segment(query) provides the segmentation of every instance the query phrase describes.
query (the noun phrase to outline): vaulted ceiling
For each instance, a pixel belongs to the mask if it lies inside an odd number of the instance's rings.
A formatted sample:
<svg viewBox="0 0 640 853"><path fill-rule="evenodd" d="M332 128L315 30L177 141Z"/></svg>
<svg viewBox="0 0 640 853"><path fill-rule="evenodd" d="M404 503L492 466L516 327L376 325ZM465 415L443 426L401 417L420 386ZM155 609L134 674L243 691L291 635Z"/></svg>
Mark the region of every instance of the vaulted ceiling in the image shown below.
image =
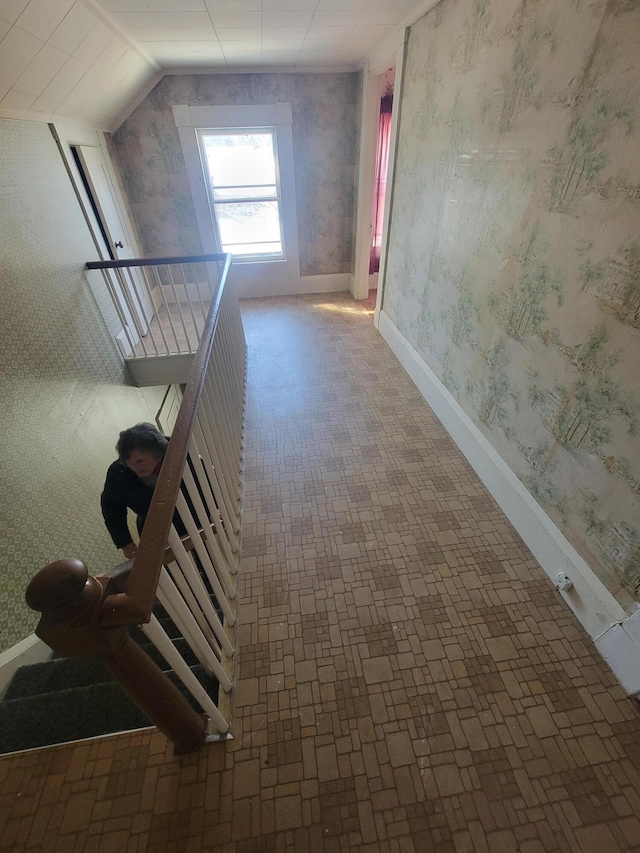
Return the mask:
<svg viewBox="0 0 640 853"><path fill-rule="evenodd" d="M170 71L297 70L341 70L358 68L368 53L404 20L416 0L99 0L0 0L0 117L80 118L103 128L113 128L130 107L154 85L162 74Z"/></svg>

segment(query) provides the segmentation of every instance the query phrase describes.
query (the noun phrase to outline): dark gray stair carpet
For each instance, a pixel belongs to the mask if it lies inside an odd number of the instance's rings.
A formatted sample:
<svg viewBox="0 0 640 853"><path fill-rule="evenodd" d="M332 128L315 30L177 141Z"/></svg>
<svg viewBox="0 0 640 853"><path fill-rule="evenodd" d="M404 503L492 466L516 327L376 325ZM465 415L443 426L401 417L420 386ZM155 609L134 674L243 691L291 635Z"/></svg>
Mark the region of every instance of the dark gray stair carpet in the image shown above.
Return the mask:
<svg viewBox="0 0 640 853"><path fill-rule="evenodd" d="M67 742L117 732L147 727L153 725L113 680L89 685L6 700L0 703L0 754ZM200 712L199 708L172 671L168 675L196 710ZM204 668L199 665L191 668L202 685L207 688L208 679Z"/></svg>
<svg viewBox="0 0 640 853"><path fill-rule="evenodd" d="M150 726L150 722L129 698L119 685L113 682L104 664L100 660L86 658L66 659L55 656L47 661L19 668L8 686L0 705L0 754L72 741ZM218 682L207 675L175 625L160 606L156 605L154 612L173 643L214 702L218 696ZM201 709L157 649L149 642L141 629L133 628L130 633L133 638L168 676L198 713Z"/></svg>

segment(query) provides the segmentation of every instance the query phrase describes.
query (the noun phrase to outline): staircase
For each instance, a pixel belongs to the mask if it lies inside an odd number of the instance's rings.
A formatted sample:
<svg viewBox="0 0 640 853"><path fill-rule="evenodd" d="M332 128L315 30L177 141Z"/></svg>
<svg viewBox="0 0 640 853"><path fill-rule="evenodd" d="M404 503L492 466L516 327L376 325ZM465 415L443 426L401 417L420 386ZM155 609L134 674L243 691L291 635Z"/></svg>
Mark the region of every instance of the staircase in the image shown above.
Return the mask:
<svg viewBox="0 0 640 853"><path fill-rule="evenodd" d="M96 658L82 658L66 659L53 657L47 661L19 668L8 685L0 706L0 754L41 747L152 726L150 721L111 678L104 664ZM173 622L160 605L156 604L154 613L169 636L213 701L217 703L218 681L207 675ZM197 712L202 711L157 650L139 629L133 628L130 635L176 685Z"/></svg>

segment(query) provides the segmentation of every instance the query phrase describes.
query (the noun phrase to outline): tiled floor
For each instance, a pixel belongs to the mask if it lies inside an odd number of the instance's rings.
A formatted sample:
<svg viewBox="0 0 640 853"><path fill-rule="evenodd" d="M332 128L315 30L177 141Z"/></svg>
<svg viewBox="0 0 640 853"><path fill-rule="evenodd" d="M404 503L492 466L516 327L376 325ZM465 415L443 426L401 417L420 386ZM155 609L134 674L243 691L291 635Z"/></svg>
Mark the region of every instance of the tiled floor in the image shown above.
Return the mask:
<svg viewBox="0 0 640 853"><path fill-rule="evenodd" d="M579 626L375 332L369 308L342 296L249 301L243 305L250 352L239 674L233 743L206 748L197 755L174 759L162 736L149 731L0 760L2 850L180 853L303 853L307 851L375 853L613 853L640 850L640 720L635 703L626 699Z"/></svg>
<svg viewBox="0 0 640 853"><path fill-rule="evenodd" d="M191 353L197 350L199 340L211 302L199 302L195 300L191 303L183 302L169 305L170 311L163 305L159 306L149 326L148 332L144 337L144 345L141 341L134 347L134 357L140 357L184 353Z"/></svg>

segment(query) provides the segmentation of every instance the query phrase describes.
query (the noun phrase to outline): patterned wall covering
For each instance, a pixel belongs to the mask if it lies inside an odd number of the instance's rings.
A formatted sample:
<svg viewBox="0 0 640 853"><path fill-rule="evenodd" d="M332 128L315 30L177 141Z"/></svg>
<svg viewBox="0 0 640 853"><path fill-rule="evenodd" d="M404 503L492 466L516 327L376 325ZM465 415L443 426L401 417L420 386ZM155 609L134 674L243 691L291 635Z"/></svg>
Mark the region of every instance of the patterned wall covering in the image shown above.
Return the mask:
<svg viewBox="0 0 640 853"><path fill-rule="evenodd" d="M402 107L385 310L624 607L635 610L631 594L640 573L640 447L637 432L640 415L640 124L640 3L636 0L445 0L411 28Z"/></svg>
<svg viewBox="0 0 640 853"><path fill-rule="evenodd" d="M0 652L32 633L38 617L23 604L25 586L36 571L50 561L67 556L81 557L95 574L119 562L119 555L105 532L98 500L107 466L115 458L114 445L120 429L154 416L162 389L145 390L129 387L124 365L102 316L114 332L119 329L96 278L89 284L83 272L84 262L98 256L56 145L46 124L0 120L0 220L2 232L0 347L2 354L0 428L3 444L0 465Z"/></svg>
<svg viewBox="0 0 640 853"><path fill-rule="evenodd" d="M352 73L334 74L253 74L176 76L164 78L112 137L135 218L147 256L201 253L202 249L180 143L171 108L175 104L202 105L243 105L284 102L292 103L294 156L301 275L310 275L351 272L354 220L357 147L357 129L359 124L360 75Z"/></svg>

